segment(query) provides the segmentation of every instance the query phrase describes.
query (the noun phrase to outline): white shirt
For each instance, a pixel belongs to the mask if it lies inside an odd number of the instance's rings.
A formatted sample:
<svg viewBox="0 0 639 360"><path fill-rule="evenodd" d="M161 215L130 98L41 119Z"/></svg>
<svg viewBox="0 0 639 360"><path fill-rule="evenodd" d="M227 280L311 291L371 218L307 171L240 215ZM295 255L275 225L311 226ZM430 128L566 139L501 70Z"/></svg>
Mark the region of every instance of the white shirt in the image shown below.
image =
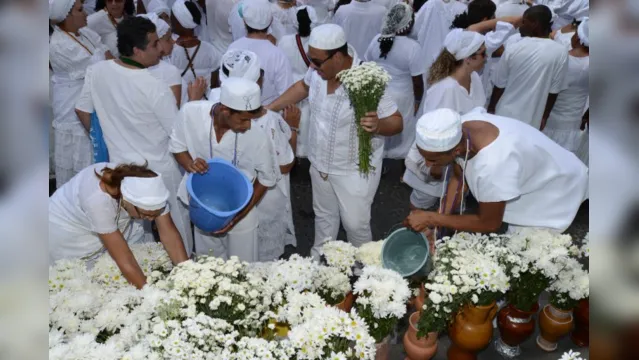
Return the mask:
<svg viewBox="0 0 639 360"><path fill-rule="evenodd" d="M233 0L205 0L207 11L206 17L207 23L207 27L209 34L209 39L220 54L224 54L233 40L228 23L231 10L237 1Z"/></svg>
<svg viewBox="0 0 639 360"><path fill-rule="evenodd" d="M290 127L279 113L268 110L265 115L253 121L253 127L262 129L262 130L272 142L273 147L277 156L278 164L280 166L284 166L289 164L294 161L295 155L290 145L290 141L292 134Z"/></svg>
<svg viewBox="0 0 639 360"><path fill-rule="evenodd" d="M182 85L181 71L177 67L166 61L162 60L158 64L152 67L148 68L149 72L156 78L166 83L170 87Z"/></svg>
<svg viewBox="0 0 639 360"><path fill-rule="evenodd" d="M495 18L499 18L507 16L522 16L525 11L529 8L527 4L523 3L519 0L509 0L497 6L495 14Z"/></svg>
<svg viewBox="0 0 639 360"><path fill-rule="evenodd" d="M568 64L568 54L565 47L549 39L525 37L516 43L507 46L494 74L493 81L496 86L505 90L496 108L496 114L502 116L518 119L539 129L549 93L557 94L567 88L566 79Z"/></svg>
<svg viewBox="0 0 639 360"><path fill-rule="evenodd" d="M309 159L312 165L319 171L323 173L339 175L351 174L358 171L358 154L359 144L353 110L347 94L341 84L333 94L327 94L327 83L311 67L304 79L305 84L309 87L309 99L311 110L311 116L309 134ZM371 165L381 172L383 150L385 136L374 135L371 141L372 152ZM397 106L386 92L381 99L377 111L379 119L386 118L398 111ZM353 48L349 46L349 53L353 58L353 67L361 63Z"/></svg>
<svg viewBox="0 0 639 360"><path fill-rule="evenodd" d="M245 37L232 43L228 49L236 49L249 50L257 54L260 59L261 67L264 71L264 75L262 91L262 105L267 105L271 103L284 93L293 83L292 71L290 63L286 55L283 51L274 45L268 40L253 39Z"/></svg>
<svg viewBox="0 0 639 360"><path fill-rule="evenodd" d="M352 45L358 54L365 54L371 41L381 30L383 20L387 10L384 6L368 2L362 2L354 0L349 4L339 7L333 18L333 23L341 26L344 30L348 44Z"/></svg>
<svg viewBox="0 0 639 360"><path fill-rule="evenodd" d="M569 66L567 76L568 88L560 92L548 119L546 128L564 130L578 130L577 124L580 122L585 110L589 95L589 57L582 57L580 58L569 56ZM562 128L567 125L570 128Z"/></svg>
<svg viewBox="0 0 639 360"><path fill-rule="evenodd" d="M588 169L574 154L564 149L535 128L509 118L487 114L484 109L476 109L462 117L463 122L477 120L488 122L499 128L499 135L493 142L482 149L471 159L467 162L465 178L474 197L480 202L506 202L506 206L503 221L513 225L548 228L563 232L570 226L582 202L587 198L588 182Z"/></svg>
<svg viewBox="0 0 639 360"><path fill-rule="evenodd" d="M484 88L479 75L475 71L471 75L470 93L455 79L450 76L434 84L428 89L424 105L424 112L428 112L442 108L449 108L463 114L477 107L483 107L486 102L486 97Z"/></svg>
<svg viewBox="0 0 639 360"><path fill-rule="evenodd" d="M292 67L293 73L293 82L296 82L304 78L309 68L305 63L296 41L296 34L283 36L278 42L278 46L286 55ZM302 37L301 39L303 51L307 54L308 50L309 37Z"/></svg>
<svg viewBox="0 0 639 360"><path fill-rule="evenodd" d="M396 0L371 0L371 2L385 7L388 11L389 10L395 5L404 1Z"/></svg>
<svg viewBox="0 0 639 360"><path fill-rule="evenodd" d="M374 61L387 71L391 76L391 80L387 87L396 91L410 91L412 88L412 77L422 75L424 72L420 51L420 47L418 42L405 36L396 36L391 49L385 58L380 58L381 53L379 39L380 35L376 35L372 40L369 45L364 57L366 61Z"/></svg>
<svg viewBox="0 0 639 360"><path fill-rule="evenodd" d="M296 34L297 32L296 26L297 22L297 7L294 6L290 8L286 9L281 8L277 3L272 3L273 22L278 24L276 27L279 33L272 34L278 39L285 35Z"/></svg>
<svg viewBox="0 0 639 360"><path fill-rule="evenodd" d="M199 49L192 63L195 74L199 77L204 77L207 82L207 88L210 88L212 72L218 69L221 61L221 55L213 45L205 41L201 41ZM186 55L185 48L175 43L170 57L170 61L180 72L180 74L185 73L182 77L182 97L181 104L188 102L188 84L195 80L193 72L190 68L185 72L189 63ZM195 53L196 47L186 48L191 59Z"/></svg>
<svg viewBox="0 0 639 360"><path fill-rule="evenodd" d="M117 58L119 56L119 52L117 48L117 35L116 28L111 21L105 9L103 9L88 16L87 21L87 26L101 36L102 41L109 49L112 55ZM115 19L116 23L120 23L123 19L123 18Z"/></svg>
<svg viewBox="0 0 639 360"><path fill-rule="evenodd" d="M177 109L174 96L166 84L155 78L147 69L130 69L117 64L112 60L100 62L88 68L82 93L76 104L76 108L87 113L97 112L111 161L117 163L129 163L144 164L147 160L151 169L165 168L172 163L168 149L169 136L177 115Z"/></svg>
<svg viewBox="0 0 639 360"><path fill-rule="evenodd" d="M318 20L317 25L322 24L330 22L332 16L332 12L337 2L336 0L298 0L297 2L298 6L307 5L312 6L316 12Z"/></svg>

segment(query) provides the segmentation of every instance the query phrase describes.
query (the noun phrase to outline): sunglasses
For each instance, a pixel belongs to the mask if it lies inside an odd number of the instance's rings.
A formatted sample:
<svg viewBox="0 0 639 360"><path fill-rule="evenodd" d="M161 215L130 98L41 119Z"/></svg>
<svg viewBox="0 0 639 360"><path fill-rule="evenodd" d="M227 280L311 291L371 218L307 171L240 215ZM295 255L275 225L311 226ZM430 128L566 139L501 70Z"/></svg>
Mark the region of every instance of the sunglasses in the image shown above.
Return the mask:
<svg viewBox="0 0 639 360"><path fill-rule="evenodd" d="M316 67L319 68L325 63L331 59L337 52L333 52L333 53L323 60L318 60L311 58L309 54L307 54L307 57L312 64Z"/></svg>

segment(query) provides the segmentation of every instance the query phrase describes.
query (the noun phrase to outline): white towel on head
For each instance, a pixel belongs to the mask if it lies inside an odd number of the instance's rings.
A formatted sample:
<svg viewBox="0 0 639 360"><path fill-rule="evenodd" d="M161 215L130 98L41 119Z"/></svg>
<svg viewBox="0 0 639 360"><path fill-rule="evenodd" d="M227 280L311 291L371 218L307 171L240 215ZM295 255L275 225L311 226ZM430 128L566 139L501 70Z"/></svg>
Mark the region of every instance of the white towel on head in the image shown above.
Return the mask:
<svg viewBox="0 0 639 360"><path fill-rule="evenodd" d="M72 9L75 3L75 0L49 0L49 19L57 23L64 21Z"/></svg>
<svg viewBox="0 0 639 360"><path fill-rule="evenodd" d="M589 47L589 18L585 18L580 24L577 31L578 36L582 45Z"/></svg>
<svg viewBox="0 0 639 360"><path fill-rule="evenodd" d="M445 37L444 46L449 52L455 56L456 60L462 60L472 55L480 49L485 40L485 36L476 32L459 29L454 29Z"/></svg>
<svg viewBox="0 0 639 360"><path fill-rule="evenodd" d="M194 20L192 15L188 9L185 4L185 0L176 0L172 8L172 12L178 21L184 28L189 29L196 29L197 25Z"/></svg>
<svg viewBox="0 0 639 360"><path fill-rule="evenodd" d="M152 13L150 12L157 14L158 16L164 13L165 14L170 15L171 13L170 9L164 0L151 0L148 5L147 9L147 13Z"/></svg>
<svg viewBox="0 0 639 360"><path fill-rule="evenodd" d="M153 13L149 13L145 14L142 14L137 16L145 18L149 20L154 24L156 28L156 32L159 38L162 38L170 29L169 25L163 19L159 18L157 14Z"/></svg>

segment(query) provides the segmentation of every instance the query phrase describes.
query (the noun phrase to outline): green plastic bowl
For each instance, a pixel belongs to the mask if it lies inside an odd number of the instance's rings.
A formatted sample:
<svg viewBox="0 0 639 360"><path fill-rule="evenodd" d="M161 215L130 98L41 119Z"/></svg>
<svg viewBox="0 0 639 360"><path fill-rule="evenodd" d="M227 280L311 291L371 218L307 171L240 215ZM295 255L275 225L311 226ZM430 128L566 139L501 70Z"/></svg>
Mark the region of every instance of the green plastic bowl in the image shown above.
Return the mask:
<svg viewBox="0 0 639 360"><path fill-rule="evenodd" d="M415 232L407 228L401 228L391 233L384 241L382 249L382 263L384 268L393 270L405 277L416 275L427 275L427 271L426 267L429 257L429 246L427 238L421 233Z"/></svg>

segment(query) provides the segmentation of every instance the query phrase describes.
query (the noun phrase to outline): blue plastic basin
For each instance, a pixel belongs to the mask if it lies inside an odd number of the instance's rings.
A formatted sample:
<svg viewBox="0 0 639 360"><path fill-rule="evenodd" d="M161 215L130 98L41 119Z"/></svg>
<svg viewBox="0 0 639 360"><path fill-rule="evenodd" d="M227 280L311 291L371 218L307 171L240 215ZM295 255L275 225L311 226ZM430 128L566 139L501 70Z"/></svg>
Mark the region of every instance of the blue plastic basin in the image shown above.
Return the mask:
<svg viewBox="0 0 639 360"><path fill-rule="evenodd" d="M229 162L219 158L207 160L209 168L207 173L203 174L192 173L187 178L187 190L190 196L189 207L190 217L195 226L206 232L214 232L222 229L231 221L233 217L247 205L253 194L253 187L245 175Z"/></svg>
<svg viewBox="0 0 639 360"><path fill-rule="evenodd" d="M415 275L426 275L426 266L429 256L429 246L427 238L421 233L418 233L406 228L402 228L395 231L385 239L382 249L382 263L384 268L390 269L396 271L404 277Z"/></svg>

